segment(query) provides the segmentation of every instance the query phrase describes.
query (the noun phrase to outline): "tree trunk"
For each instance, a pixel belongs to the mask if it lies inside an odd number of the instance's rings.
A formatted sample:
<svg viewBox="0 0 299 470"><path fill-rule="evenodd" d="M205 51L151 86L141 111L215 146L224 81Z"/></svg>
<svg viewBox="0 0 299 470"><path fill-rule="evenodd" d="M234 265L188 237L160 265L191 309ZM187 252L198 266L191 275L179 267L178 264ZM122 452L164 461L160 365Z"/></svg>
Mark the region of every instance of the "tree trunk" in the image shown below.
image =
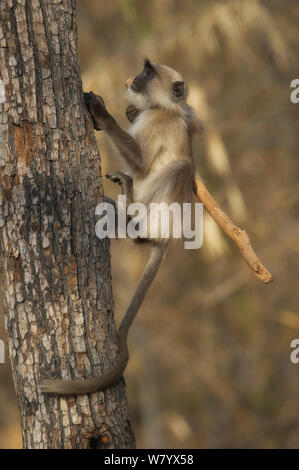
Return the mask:
<svg viewBox="0 0 299 470"><path fill-rule="evenodd" d="M117 334L113 318L113 305L111 285L109 241L97 239L95 233L95 206L103 200L103 192L99 157L91 123L84 106L77 51L77 35L74 0L1 0L0 47L0 127L1 152L0 157L0 235L5 321L8 338L8 346L20 409L24 448L134 448L134 437L128 418L128 408L123 380L106 391L84 396L58 397L40 393L36 384L42 379L87 377L107 372L117 357Z"/></svg>

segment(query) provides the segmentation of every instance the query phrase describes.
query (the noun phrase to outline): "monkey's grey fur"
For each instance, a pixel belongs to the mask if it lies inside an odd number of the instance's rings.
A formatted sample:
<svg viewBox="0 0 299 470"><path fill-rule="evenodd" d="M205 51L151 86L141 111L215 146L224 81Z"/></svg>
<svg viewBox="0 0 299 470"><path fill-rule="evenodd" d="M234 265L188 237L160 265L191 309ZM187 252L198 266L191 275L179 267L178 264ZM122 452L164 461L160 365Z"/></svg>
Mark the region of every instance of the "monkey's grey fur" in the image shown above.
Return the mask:
<svg viewBox="0 0 299 470"><path fill-rule="evenodd" d="M105 130L127 166L125 174L119 172L107 174L111 179L119 184L131 202L143 202L148 208L151 202L181 203L191 201L194 177L194 167L191 144L192 134L202 130L202 124L193 109L186 104L187 88L180 74L167 66L155 64L146 59L143 70L133 79L127 80L127 97L131 104L127 107L127 117L133 123L127 133L122 129L106 108L103 99L92 92L84 94L86 104L96 130ZM119 358L111 371L101 376L73 381L69 380L46 380L39 385L43 392L62 394L81 394L93 392L110 386L120 379L128 361L127 336L130 327L159 268L168 240L161 239L159 231L153 235L147 232L146 241L152 244L151 254L133 297L119 328ZM172 224L179 222L172 218Z"/></svg>

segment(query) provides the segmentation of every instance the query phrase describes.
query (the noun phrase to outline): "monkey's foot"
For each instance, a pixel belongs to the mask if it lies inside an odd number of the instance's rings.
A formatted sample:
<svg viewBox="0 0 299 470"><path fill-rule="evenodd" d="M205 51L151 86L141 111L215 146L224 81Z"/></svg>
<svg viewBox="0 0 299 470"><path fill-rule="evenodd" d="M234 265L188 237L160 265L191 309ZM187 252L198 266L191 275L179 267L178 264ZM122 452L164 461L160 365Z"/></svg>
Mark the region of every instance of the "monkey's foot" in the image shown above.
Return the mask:
<svg viewBox="0 0 299 470"><path fill-rule="evenodd" d="M126 112L126 114L127 118L131 123L135 121L135 120L138 116L140 114L140 110L133 105L131 104L127 107Z"/></svg>
<svg viewBox="0 0 299 470"><path fill-rule="evenodd" d="M110 172L106 174L107 178L116 183L121 187L122 191L123 194L127 196L129 204L132 200L133 192L133 180L130 176L125 174L126 173L118 172Z"/></svg>
<svg viewBox="0 0 299 470"><path fill-rule="evenodd" d="M112 116L109 113L106 108L104 101L102 97L90 91L89 93L84 92L84 99L86 107L89 112L92 119L95 130L101 130L106 129L113 120Z"/></svg>

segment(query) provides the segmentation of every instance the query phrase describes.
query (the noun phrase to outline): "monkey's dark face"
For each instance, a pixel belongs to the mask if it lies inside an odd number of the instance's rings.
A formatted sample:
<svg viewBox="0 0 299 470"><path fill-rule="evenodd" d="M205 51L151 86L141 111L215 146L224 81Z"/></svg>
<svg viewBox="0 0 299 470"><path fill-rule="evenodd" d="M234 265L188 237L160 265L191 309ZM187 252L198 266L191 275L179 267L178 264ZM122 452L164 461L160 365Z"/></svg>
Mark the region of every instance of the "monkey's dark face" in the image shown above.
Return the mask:
<svg viewBox="0 0 299 470"><path fill-rule="evenodd" d="M157 74L155 69L148 59L145 59L144 63L144 67L142 71L142 72L135 76L135 77L132 82L130 87L134 92L139 93L144 93L146 90L148 84Z"/></svg>
<svg viewBox="0 0 299 470"><path fill-rule="evenodd" d="M140 109L145 109L157 106L168 109L174 109L181 105L185 100L187 92L185 84L180 74L169 67L162 65L152 63L147 59L145 59L142 72L126 82L127 86L127 97L132 103Z"/></svg>

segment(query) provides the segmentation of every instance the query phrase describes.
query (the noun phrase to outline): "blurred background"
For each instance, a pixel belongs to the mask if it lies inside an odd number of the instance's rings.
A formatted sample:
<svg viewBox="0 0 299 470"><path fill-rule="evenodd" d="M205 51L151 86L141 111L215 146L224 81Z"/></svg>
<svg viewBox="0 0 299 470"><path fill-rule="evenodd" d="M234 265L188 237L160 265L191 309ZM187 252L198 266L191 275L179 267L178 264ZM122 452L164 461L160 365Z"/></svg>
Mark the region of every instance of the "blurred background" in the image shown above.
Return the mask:
<svg viewBox="0 0 299 470"><path fill-rule="evenodd" d="M194 156L200 173L212 194L234 222L246 230L259 256L274 276L275 282L265 287L248 269L236 248L208 215L204 215L204 241L201 250L184 250L180 242L172 246L131 331L129 343L131 358L125 374L132 419L139 448L284 448L299 447L299 366L290 362L290 341L299 337L299 305L298 300L299 256L299 158L299 106L290 102L290 81L299 77L299 6L297 0L143 0L78 0L79 45L83 87L102 95L108 108L124 127L128 126L125 116L124 81L141 70L145 55L154 62L166 64L180 71L189 85L189 104L194 106L205 126L205 133L194 140ZM111 242L115 315L118 322L124 313L149 253L148 249L125 240ZM17 406L9 367L8 363L0 368L0 448L21 447ZM105 136L97 133L102 162L102 174L121 168ZM117 197L115 186L103 177L106 195ZM1 323L0 338L6 337Z"/></svg>

